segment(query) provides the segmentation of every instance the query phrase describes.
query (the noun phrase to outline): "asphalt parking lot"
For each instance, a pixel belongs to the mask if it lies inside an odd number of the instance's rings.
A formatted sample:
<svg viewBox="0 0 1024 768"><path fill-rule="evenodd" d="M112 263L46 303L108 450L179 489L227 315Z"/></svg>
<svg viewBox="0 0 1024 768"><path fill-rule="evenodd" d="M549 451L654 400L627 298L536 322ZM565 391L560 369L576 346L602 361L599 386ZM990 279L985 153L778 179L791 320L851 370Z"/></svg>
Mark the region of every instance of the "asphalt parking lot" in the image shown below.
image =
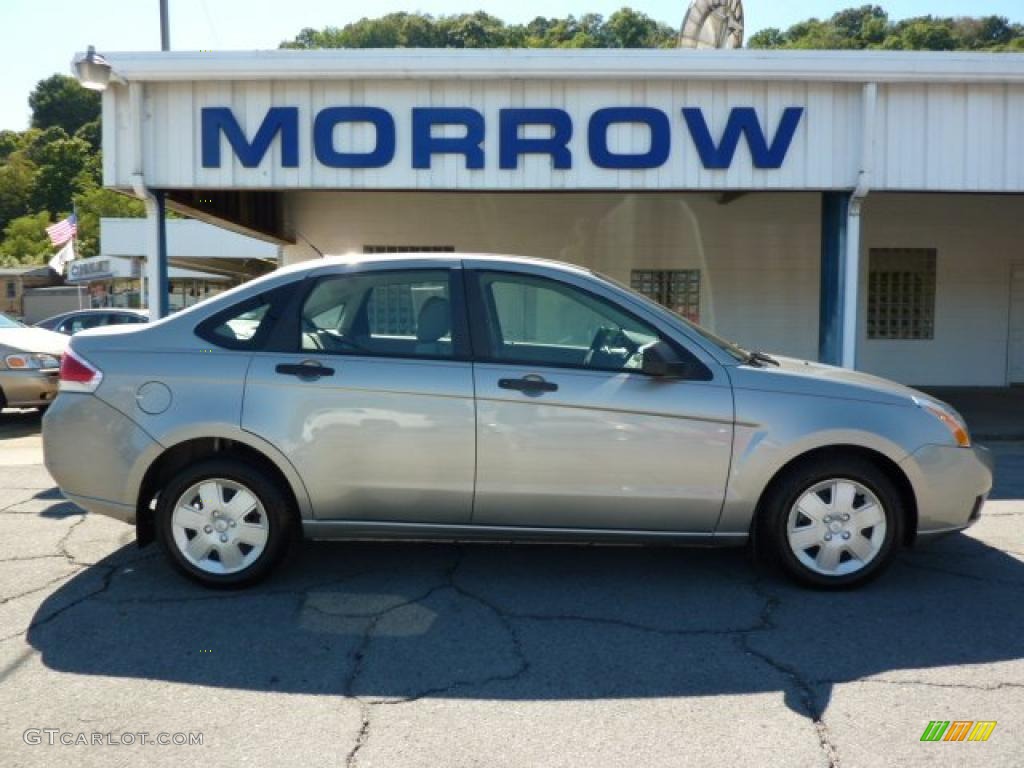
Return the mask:
<svg viewBox="0 0 1024 768"><path fill-rule="evenodd" d="M882 580L859 592L832 594L804 591L754 567L743 552L548 546L303 544L278 575L256 590L222 594L191 586L172 572L155 547L136 549L131 527L85 513L62 499L41 463L37 415L6 412L0 418L0 759L3 766L86 766L210 764L393 766L1013 766L1024 765L1024 442L996 443L1000 483L982 521L968 532L905 554ZM987 720L999 723L985 743L923 743L919 740L929 720ZM140 744L142 734L202 733L202 745ZM60 745L61 734L102 734L102 745Z"/></svg>

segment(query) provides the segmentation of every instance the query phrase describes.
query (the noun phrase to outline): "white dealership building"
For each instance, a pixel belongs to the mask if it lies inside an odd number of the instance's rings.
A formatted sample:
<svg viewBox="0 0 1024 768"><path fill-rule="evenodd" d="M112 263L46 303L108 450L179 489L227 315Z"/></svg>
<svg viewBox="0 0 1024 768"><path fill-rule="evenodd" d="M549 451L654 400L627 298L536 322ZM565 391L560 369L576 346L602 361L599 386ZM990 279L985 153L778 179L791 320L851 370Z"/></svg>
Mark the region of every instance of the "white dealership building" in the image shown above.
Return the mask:
<svg viewBox="0 0 1024 768"><path fill-rule="evenodd" d="M607 273L750 348L845 364L914 384L1000 386L1024 382L1024 55L871 52L427 50L107 54L115 76L104 97L103 142L105 184L129 192L155 191L174 210L282 245L285 263L334 254L432 250L515 253L570 261Z"/></svg>

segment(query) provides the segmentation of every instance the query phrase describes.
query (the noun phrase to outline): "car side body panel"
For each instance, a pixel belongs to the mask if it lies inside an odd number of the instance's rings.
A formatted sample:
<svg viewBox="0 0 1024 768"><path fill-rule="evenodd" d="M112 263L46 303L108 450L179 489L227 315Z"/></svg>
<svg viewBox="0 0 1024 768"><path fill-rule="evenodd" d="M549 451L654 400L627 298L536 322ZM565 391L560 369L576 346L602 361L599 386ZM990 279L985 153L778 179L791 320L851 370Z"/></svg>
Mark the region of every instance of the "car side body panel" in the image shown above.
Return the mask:
<svg viewBox="0 0 1024 768"><path fill-rule="evenodd" d="M661 380L640 374L485 364L477 364L478 440L477 486L473 520L477 524L652 530L713 533L722 505L732 449L733 406L730 388L714 381ZM533 395L498 387L499 380L540 375L558 387L558 391Z"/></svg>
<svg viewBox="0 0 1024 768"><path fill-rule="evenodd" d="M759 500L770 480L790 462L812 451L847 446L865 449L880 454L904 470L918 500L921 529L966 527L972 499L991 488L991 472L977 471L976 450L949 446L949 435L937 420L924 415L909 397L900 398L881 391L876 394L847 382L818 381L811 395L812 384L779 369L738 366L731 369L736 407L736 438L728 491L718 530L724 532L748 531ZM975 486L988 486L976 493L959 490L937 509L933 504L935 497L929 488L934 479L929 472L920 470L907 458L927 445L945 445L956 452L946 456L949 470L968 472ZM850 379L848 371L839 376Z"/></svg>
<svg viewBox="0 0 1024 768"><path fill-rule="evenodd" d="M281 447L305 481L317 519L345 519L469 523L473 499L475 454L474 394L471 363L458 361L404 360L335 355L260 353L253 358L246 385L242 427L249 433ZM279 364L300 364L311 359L333 369L333 375L311 381L276 373Z"/></svg>

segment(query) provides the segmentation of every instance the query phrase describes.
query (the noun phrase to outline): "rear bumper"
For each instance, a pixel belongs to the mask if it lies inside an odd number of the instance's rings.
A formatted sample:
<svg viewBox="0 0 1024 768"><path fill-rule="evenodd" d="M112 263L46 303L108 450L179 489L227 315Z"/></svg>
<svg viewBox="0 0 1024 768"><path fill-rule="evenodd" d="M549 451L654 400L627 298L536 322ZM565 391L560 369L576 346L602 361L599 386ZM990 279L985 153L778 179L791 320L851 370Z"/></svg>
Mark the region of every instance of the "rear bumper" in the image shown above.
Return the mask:
<svg viewBox="0 0 1024 768"><path fill-rule="evenodd" d="M58 390L59 370L6 370L0 370L0 389L9 407L29 407L49 404L55 399Z"/></svg>
<svg viewBox="0 0 1024 768"><path fill-rule="evenodd" d="M980 515L982 507L992 488L994 477L994 461L989 451L981 445L968 448L940 445L929 445L921 448L901 463L914 488L918 506L918 535L925 536L940 534L964 529L976 522Z"/></svg>
<svg viewBox="0 0 1024 768"><path fill-rule="evenodd" d="M135 522L137 501L145 467L161 451L161 447L131 419L93 395L66 392L56 399L43 420L43 444L45 465L66 497L88 511L109 516L130 523Z"/></svg>

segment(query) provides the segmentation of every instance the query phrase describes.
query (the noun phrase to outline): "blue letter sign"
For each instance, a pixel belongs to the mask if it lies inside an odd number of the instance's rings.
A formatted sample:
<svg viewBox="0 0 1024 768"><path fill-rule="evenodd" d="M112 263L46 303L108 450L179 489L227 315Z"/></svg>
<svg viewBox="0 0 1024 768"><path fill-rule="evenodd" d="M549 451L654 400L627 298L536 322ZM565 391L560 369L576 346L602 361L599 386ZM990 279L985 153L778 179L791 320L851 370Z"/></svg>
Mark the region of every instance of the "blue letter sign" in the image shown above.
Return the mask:
<svg viewBox="0 0 1024 768"><path fill-rule="evenodd" d="M500 153L499 168L507 170L514 170L518 168L518 159L521 154L551 154L554 169L564 170L572 168L572 155L567 145L573 134L572 121L568 113L559 109L501 109L500 114ZM549 125L552 129L552 135L548 138L525 138L520 136L520 127L527 125Z"/></svg>
<svg viewBox="0 0 1024 768"><path fill-rule="evenodd" d="M485 123L483 115L474 109L466 108L414 108L412 114L413 121L412 132L412 145L413 165L415 169L430 169L432 154L464 154L467 169L476 170L484 168L484 153L482 145L485 135ZM434 125L463 125L466 130L465 136L459 138L445 137L435 137L432 130Z"/></svg>
<svg viewBox="0 0 1024 768"><path fill-rule="evenodd" d="M806 109L802 107L786 107L770 142L754 108L737 106L729 111L721 138L713 137L702 108L682 108L684 127L659 108L640 106L598 108L589 117L586 144L589 160L597 168L616 170L654 170L684 158L681 149L672 160L672 141L685 140L687 132L705 169L729 170L741 141L745 140L755 169L780 169L785 161ZM393 112L370 106L329 106L304 119L312 119L312 149L318 163L329 168L366 169L387 167L395 161L398 130ZM250 141L229 107L201 108L201 151L203 168L221 168L222 136L244 168L256 168L264 161L273 142L280 136L280 165L286 169L299 166L299 109L295 107L271 107ZM484 113L470 107L412 107L401 115L403 140L411 143L411 168L428 171L436 154L462 155L467 170L480 170L496 160L485 155L486 119ZM497 166L502 170L518 170L522 155L547 155L554 171L573 168L573 116L559 108L508 108L498 110L499 129ZM335 146L336 126L355 123L370 125L374 136L373 148L366 152ZM616 125L628 125L631 134L626 147L613 151L609 145L609 132ZM645 150L634 150L632 146L641 146L632 136L647 133L651 141ZM444 126L455 126L454 135L440 135ZM526 134L530 127L540 128L540 136Z"/></svg>
<svg viewBox="0 0 1024 768"><path fill-rule="evenodd" d="M298 109L294 107L276 107L269 110L253 140L249 144L230 108L202 108L201 113L202 164L204 168L221 168L221 150L220 136L222 131L242 165L247 168L258 167L275 136L281 132L281 167L293 168L298 167Z"/></svg>
<svg viewBox="0 0 1024 768"><path fill-rule="evenodd" d="M702 109L685 107L682 111L692 137L705 168L710 169L727 169L731 167L741 134L745 136L756 168L769 169L781 168L803 114L803 108L791 107L785 110L773 142L769 147L755 110L746 106L731 110L720 144L716 146L709 130Z"/></svg>
<svg viewBox="0 0 1024 768"><path fill-rule="evenodd" d="M323 110L317 114L314 124L314 149L317 158L323 165L334 168L377 168L387 166L394 158L396 141L395 136L396 132L394 120L388 112L380 108L368 107L332 107ZM339 152L334 148L334 126L344 122L353 123L370 123L375 127L376 143L374 150L366 153Z"/></svg>
<svg viewBox="0 0 1024 768"><path fill-rule="evenodd" d="M649 169L661 167L669 158L671 139L671 129L668 116L660 110L652 108L630 107L626 108L607 108L596 111L591 117L588 132L588 139L590 156L595 165L602 168L615 169ZM607 143L609 126L618 123L635 123L648 125L651 139L649 150L645 153L633 154L617 154L610 151Z"/></svg>

